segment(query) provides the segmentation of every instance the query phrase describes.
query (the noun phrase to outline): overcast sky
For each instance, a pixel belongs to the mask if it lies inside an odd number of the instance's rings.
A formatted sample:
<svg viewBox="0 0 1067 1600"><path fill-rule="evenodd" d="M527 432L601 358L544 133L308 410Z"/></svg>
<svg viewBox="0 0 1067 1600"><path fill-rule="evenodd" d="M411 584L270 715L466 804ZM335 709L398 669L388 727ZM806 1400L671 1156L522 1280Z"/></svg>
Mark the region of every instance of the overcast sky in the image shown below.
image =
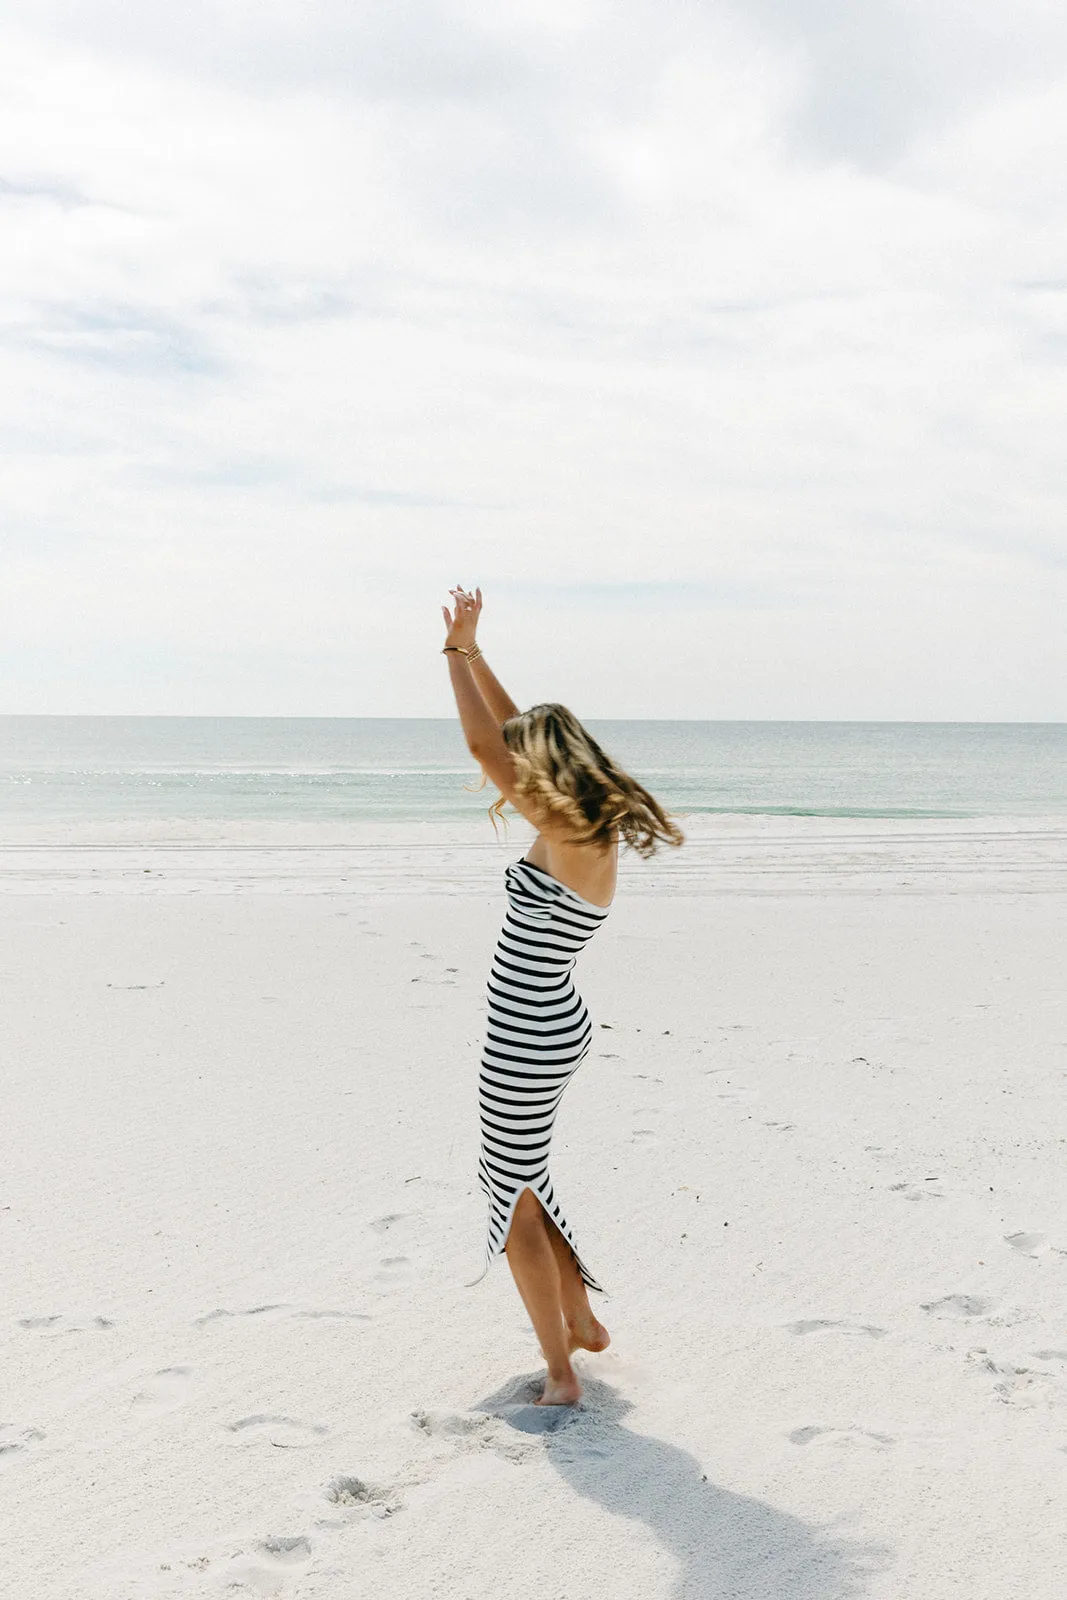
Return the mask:
<svg viewBox="0 0 1067 1600"><path fill-rule="evenodd" d="M484 650L519 702L561 698L585 716L1067 720L1067 9L1057 0L455 0L186 0L40 0L0 7L0 293L2 297L0 711L443 716L451 711L439 608L453 582L484 588Z"/></svg>

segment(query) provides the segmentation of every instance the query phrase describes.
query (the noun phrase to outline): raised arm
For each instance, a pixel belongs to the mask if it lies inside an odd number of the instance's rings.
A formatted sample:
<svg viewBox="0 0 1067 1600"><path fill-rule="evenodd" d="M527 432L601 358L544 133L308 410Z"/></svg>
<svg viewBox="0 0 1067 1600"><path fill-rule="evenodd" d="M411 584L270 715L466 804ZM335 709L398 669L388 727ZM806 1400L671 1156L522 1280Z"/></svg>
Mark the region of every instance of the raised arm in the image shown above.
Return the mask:
<svg viewBox="0 0 1067 1600"><path fill-rule="evenodd" d="M475 680L491 713L498 722L502 723L518 713L519 709L501 685L490 668L484 656L480 655L472 665L471 669Z"/></svg>
<svg viewBox="0 0 1067 1600"><path fill-rule="evenodd" d="M482 661L468 662L467 652L475 649L477 620L481 607L480 589L472 596L460 589L451 591L454 599L454 614L442 607L447 630L446 649L451 682L467 746L487 775L514 806L536 826L540 826L540 818L525 798L518 796L515 790L513 764L500 727L517 709L487 667L479 678L475 676ZM490 706L490 692L495 703Z"/></svg>
<svg viewBox="0 0 1067 1600"><path fill-rule="evenodd" d="M492 716L501 724L520 710L498 681L482 654L471 664L474 680ZM450 591L456 603L455 620L451 619L446 608L442 608L450 630L448 643L454 643L451 634L454 628L462 628L464 635L473 644L482 606L481 590L477 587L473 596L459 588Z"/></svg>

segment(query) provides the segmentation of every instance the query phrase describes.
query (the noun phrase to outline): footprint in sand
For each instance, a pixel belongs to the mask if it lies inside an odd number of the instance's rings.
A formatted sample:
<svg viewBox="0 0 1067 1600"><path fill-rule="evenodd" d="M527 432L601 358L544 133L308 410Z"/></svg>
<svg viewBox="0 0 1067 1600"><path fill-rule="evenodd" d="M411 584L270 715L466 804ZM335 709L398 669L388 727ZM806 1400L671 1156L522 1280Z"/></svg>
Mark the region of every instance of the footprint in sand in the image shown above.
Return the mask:
<svg viewBox="0 0 1067 1600"><path fill-rule="evenodd" d="M415 1217L416 1213L406 1212L386 1213L372 1220L368 1225L376 1231L383 1234L394 1230L401 1224Z"/></svg>
<svg viewBox="0 0 1067 1600"><path fill-rule="evenodd" d="M287 1304L271 1304L234 1311L224 1308L218 1308L195 1319L194 1326L206 1326L218 1321L251 1317L262 1318L267 1321L289 1319L372 1321L370 1314L351 1310L308 1308L296 1308Z"/></svg>
<svg viewBox="0 0 1067 1600"><path fill-rule="evenodd" d="M431 1410L418 1410L411 1413L411 1420L416 1430L430 1440L443 1442L460 1451L491 1449L514 1463L525 1459L529 1448L516 1439L502 1418L488 1413L459 1413ZM531 1404L540 1391L540 1384L531 1382L523 1386L519 1402L521 1409L538 1413L547 1425L553 1419L558 1421L562 1412L573 1413L575 1408L565 1407L542 1408Z"/></svg>
<svg viewBox="0 0 1067 1600"><path fill-rule="evenodd" d="M804 1335L817 1332L838 1332L844 1334L865 1336L876 1339L885 1336L888 1330L874 1325L858 1324L826 1319L810 1319L797 1321L786 1325L788 1331L798 1335Z"/></svg>
<svg viewBox="0 0 1067 1600"><path fill-rule="evenodd" d="M920 1201L930 1198L944 1198L944 1191L933 1186L941 1180L934 1178L928 1178L919 1183L912 1183L905 1181L898 1182L888 1186L891 1192L902 1193L909 1201Z"/></svg>
<svg viewBox="0 0 1067 1600"><path fill-rule="evenodd" d="M383 1518L390 1516L402 1509L403 1503L394 1487L369 1483L354 1475L341 1475L332 1480L324 1492L325 1499L343 1514L340 1519L332 1518L322 1519L320 1526L342 1527L353 1518L353 1514L368 1515Z"/></svg>
<svg viewBox="0 0 1067 1600"><path fill-rule="evenodd" d="M999 1401L1021 1408L1046 1407L1062 1403L1067 1396L1063 1367L1067 1364L1067 1351L1050 1350L1034 1352L1034 1359L1053 1362L1062 1370L1054 1371L1032 1369L1015 1361L993 1359L984 1347L967 1351L966 1360L998 1378L992 1389Z"/></svg>
<svg viewBox="0 0 1067 1600"><path fill-rule="evenodd" d="M375 1280L387 1288L392 1287L398 1287L410 1277L412 1264L408 1257L401 1255L382 1258L374 1275Z"/></svg>
<svg viewBox="0 0 1067 1600"><path fill-rule="evenodd" d="M152 1376L132 1399L130 1408L146 1416L162 1415L179 1407L187 1398L191 1369L187 1367L176 1367L161 1370Z"/></svg>
<svg viewBox="0 0 1067 1600"><path fill-rule="evenodd" d="M14 1424L0 1424L0 1459L11 1457L45 1438L45 1432L34 1427L21 1428Z"/></svg>
<svg viewBox="0 0 1067 1600"><path fill-rule="evenodd" d="M979 1296L964 1294L951 1294L934 1301L921 1304L921 1309L936 1316L962 1319L983 1318L989 1315L994 1309L996 1302Z"/></svg>
<svg viewBox="0 0 1067 1600"><path fill-rule="evenodd" d="M241 1444L272 1445L281 1448L308 1448L321 1442L329 1431L324 1425L308 1424L289 1417L269 1414L257 1414L226 1425L227 1429Z"/></svg>
<svg viewBox="0 0 1067 1600"><path fill-rule="evenodd" d="M411 1412L411 1419L416 1429L427 1437L472 1441L476 1444L484 1439L486 1432L491 1426L491 1418L486 1414L458 1413L436 1410L420 1409Z"/></svg>
<svg viewBox="0 0 1067 1600"><path fill-rule="evenodd" d="M32 1317L18 1319L18 1325L25 1330L49 1334L57 1334L107 1330L115 1327L113 1322L100 1316L83 1317L56 1314L52 1315Z"/></svg>
<svg viewBox="0 0 1067 1600"><path fill-rule="evenodd" d="M1010 1235L1003 1236L1006 1243L1020 1253L1032 1257L1036 1257L1047 1252L1050 1247L1046 1236L1040 1233L1028 1232L1017 1232Z"/></svg>
<svg viewBox="0 0 1067 1600"><path fill-rule="evenodd" d="M1055 1375L1022 1368L1011 1369L993 1386L995 1395L1000 1402L1024 1409L1039 1407L1044 1408L1055 1401L1060 1386Z"/></svg>
<svg viewBox="0 0 1067 1600"><path fill-rule="evenodd" d="M300 1577L311 1558L312 1546L306 1535L268 1537L251 1545L248 1549L236 1552L220 1576L228 1592L239 1588L263 1596L275 1596L281 1594Z"/></svg>
<svg viewBox="0 0 1067 1600"><path fill-rule="evenodd" d="M883 1450L896 1443L894 1437L854 1427L842 1429L817 1425L809 1425L793 1430L788 1436L791 1442L797 1445L817 1444L843 1448L862 1448L872 1450Z"/></svg>
<svg viewBox="0 0 1067 1600"><path fill-rule="evenodd" d="M285 1303L271 1303L244 1309L236 1312L223 1308L218 1308L194 1319L194 1326L205 1326L215 1321L238 1317L258 1317L267 1320L274 1320L288 1314L293 1314L293 1308Z"/></svg>

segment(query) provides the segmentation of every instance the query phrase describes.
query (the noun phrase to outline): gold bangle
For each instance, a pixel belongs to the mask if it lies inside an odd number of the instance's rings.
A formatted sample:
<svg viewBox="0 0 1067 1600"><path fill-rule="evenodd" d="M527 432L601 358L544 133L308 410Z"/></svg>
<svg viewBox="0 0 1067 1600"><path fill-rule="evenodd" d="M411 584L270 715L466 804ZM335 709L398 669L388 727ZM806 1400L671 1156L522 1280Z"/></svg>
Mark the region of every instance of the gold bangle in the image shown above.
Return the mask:
<svg viewBox="0 0 1067 1600"><path fill-rule="evenodd" d="M471 664L482 656L482 651L476 643L467 654L468 664Z"/></svg>

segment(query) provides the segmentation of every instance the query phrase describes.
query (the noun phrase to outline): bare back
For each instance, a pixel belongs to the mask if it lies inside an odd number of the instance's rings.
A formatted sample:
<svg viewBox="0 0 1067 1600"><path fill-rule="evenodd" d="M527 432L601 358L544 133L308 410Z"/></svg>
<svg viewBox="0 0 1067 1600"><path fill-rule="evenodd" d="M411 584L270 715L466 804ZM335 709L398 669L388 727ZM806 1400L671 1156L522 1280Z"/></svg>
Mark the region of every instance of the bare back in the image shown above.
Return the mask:
<svg viewBox="0 0 1067 1600"><path fill-rule="evenodd" d="M557 836L541 831L525 853L525 859L545 871L586 900L605 909L613 899L617 881L618 847L617 835L606 849L597 849L589 845L572 845Z"/></svg>

